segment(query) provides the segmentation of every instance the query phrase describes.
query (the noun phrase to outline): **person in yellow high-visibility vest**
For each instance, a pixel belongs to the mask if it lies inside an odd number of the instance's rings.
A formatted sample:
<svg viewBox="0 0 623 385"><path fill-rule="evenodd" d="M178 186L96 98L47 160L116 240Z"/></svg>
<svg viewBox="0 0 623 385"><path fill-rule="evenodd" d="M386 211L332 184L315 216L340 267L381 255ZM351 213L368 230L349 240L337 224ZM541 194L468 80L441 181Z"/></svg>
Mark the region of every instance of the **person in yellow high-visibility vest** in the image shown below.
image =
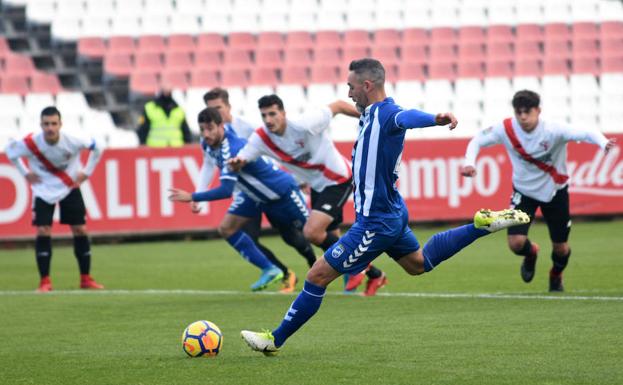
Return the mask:
<svg viewBox="0 0 623 385"><path fill-rule="evenodd" d="M185 113L172 97L170 89L163 88L159 95L154 99L145 104L143 113L139 121L139 127L137 131L141 145L146 145L152 147L178 147L191 142L192 138L189 128L186 121Z"/></svg>

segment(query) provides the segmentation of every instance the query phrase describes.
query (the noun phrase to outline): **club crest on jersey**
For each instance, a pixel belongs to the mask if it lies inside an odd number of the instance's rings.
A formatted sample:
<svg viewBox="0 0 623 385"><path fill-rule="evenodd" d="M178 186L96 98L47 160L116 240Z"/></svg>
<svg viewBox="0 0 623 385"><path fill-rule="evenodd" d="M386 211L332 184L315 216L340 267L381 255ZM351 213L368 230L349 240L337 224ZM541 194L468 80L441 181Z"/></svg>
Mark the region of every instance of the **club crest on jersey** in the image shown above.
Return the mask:
<svg viewBox="0 0 623 385"><path fill-rule="evenodd" d="M343 246L344 245L339 244L332 250L331 255L334 258L338 258L342 255L345 250Z"/></svg>
<svg viewBox="0 0 623 385"><path fill-rule="evenodd" d="M547 151L549 147L549 143L546 141L542 141L538 144L544 149L542 150Z"/></svg>

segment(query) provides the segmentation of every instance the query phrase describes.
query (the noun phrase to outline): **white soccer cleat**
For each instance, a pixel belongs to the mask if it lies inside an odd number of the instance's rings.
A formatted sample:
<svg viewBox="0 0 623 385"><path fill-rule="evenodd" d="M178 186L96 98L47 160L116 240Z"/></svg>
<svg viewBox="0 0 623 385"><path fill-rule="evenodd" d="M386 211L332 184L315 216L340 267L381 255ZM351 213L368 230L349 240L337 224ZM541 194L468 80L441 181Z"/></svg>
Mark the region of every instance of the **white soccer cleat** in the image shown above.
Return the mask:
<svg viewBox="0 0 623 385"><path fill-rule="evenodd" d="M266 330L262 332L256 332L244 330L240 332L242 338L252 350L260 352L267 356L273 356L277 354L279 350L275 345L274 341L274 337L270 331Z"/></svg>
<svg viewBox="0 0 623 385"><path fill-rule="evenodd" d="M507 209L499 211L494 211L487 209L481 209L474 215L474 226L480 229L484 229L492 233L509 227L526 224L530 222L530 218L527 214L520 210L512 209Z"/></svg>

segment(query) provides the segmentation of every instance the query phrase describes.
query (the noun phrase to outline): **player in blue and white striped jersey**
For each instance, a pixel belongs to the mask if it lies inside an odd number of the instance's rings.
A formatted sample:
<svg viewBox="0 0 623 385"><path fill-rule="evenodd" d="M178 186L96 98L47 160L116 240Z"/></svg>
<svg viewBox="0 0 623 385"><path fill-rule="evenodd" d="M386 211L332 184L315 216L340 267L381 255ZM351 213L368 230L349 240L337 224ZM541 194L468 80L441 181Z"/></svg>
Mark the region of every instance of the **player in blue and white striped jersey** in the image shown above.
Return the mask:
<svg viewBox="0 0 623 385"><path fill-rule="evenodd" d="M408 212L395 184L403 148L406 129L448 124L452 130L458 123L450 112L433 115L416 110L406 110L395 104L393 99L386 97L384 87L385 71L381 63L374 59L362 59L351 62L348 75L349 95L361 113L359 134L352 153L352 164L356 217L354 225L314 265L307 275L303 290L292 304L279 327L271 332L242 331L241 335L252 349L268 355L275 354L287 339L315 314L319 308L328 284L344 273L356 274L384 251L410 275L418 275L430 271L437 265L454 255L480 237L511 226L527 223L530 217L518 210L507 210L496 212L481 210L475 214L474 223L436 234L421 248L415 236L408 226Z"/></svg>
<svg viewBox="0 0 623 385"><path fill-rule="evenodd" d="M307 242L301 232L309 214L304 198L293 177L262 158L250 163L239 172L234 172L228 168L227 161L236 155L247 142L230 129L225 129L222 118L217 109L207 108L200 112L198 119L201 131L204 156L210 157L220 170L220 186L206 191L198 192L192 194L180 189L172 189L169 199L173 201L190 202L212 201L231 197L235 188L240 190L246 199L251 199L255 205L240 205L234 200L219 227L219 232L246 260L263 270L260 279L251 286L251 290L260 290L283 277L283 272L276 266L270 262L248 235L241 229L249 220L264 212L271 216L272 221L280 228L298 229L298 241Z"/></svg>

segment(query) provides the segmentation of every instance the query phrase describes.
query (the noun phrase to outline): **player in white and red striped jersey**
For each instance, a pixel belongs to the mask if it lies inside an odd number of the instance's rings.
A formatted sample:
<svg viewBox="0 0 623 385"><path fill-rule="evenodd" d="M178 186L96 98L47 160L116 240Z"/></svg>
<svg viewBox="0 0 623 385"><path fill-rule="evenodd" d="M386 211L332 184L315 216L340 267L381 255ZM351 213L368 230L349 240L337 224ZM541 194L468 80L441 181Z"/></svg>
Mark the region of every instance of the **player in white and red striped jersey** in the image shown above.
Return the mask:
<svg viewBox="0 0 623 385"><path fill-rule="evenodd" d="M562 273L567 264L571 252L568 241L571 224L569 209L568 180L566 165L567 151L567 141L580 141L598 145L607 152L615 145L614 140L609 140L598 131L574 128L540 119L540 97L536 92L523 90L515 94L512 101L515 117L507 119L478 133L468 144L462 174L469 177L476 175L475 162L480 148L502 143L505 146L510 158L513 168L512 180L514 192L511 199L511 206L527 213L532 219L539 206L547 224L552 242L552 256L553 266L550 272L549 291L563 291ZM508 229L508 243L511 250L516 254L524 257L520 272L523 280L528 283L533 279L539 246L527 238L530 223Z"/></svg>
<svg viewBox="0 0 623 385"><path fill-rule="evenodd" d="M81 278L80 287L84 289L103 289L90 275L91 251L86 225L86 210L79 186L90 176L101 157L102 149L92 138L86 139L60 132L62 125L61 115L56 107L45 107L41 113L41 133L27 135L23 140L9 142L6 151L7 156L25 178L30 182L34 200L32 224L37 227L36 247L36 258L41 280L38 290L42 292L52 291L52 287L49 275L52 252L51 241L51 230L54 211L58 202L60 209L60 223L69 225L73 234L74 252L78 262ZM89 150L90 154L86 165L83 169L79 161L81 150ZM28 158L29 168L20 158Z"/></svg>
<svg viewBox="0 0 623 385"><path fill-rule="evenodd" d="M259 99L258 104L264 125L256 130L249 138L248 143L230 163L237 167L264 155L271 157L277 160L300 181L309 185L311 189L311 200L312 212L303 230L305 235L312 243L326 251L339 239L338 227L342 220L343 206L352 192L352 174L350 162L340 154L330 137L328 130L332 118L338 113L353 117L359 117L359 113L354 106L344 101L339 100L321 108L313 109L294 119L287 119L283 101L276 95L267 95ZM372 266L366 272L369 279L365 294L374 295L377 289L387 282L384 272ZM346 286L347 291L356 288L362 281L363 275L350 276Z"/></svg>

